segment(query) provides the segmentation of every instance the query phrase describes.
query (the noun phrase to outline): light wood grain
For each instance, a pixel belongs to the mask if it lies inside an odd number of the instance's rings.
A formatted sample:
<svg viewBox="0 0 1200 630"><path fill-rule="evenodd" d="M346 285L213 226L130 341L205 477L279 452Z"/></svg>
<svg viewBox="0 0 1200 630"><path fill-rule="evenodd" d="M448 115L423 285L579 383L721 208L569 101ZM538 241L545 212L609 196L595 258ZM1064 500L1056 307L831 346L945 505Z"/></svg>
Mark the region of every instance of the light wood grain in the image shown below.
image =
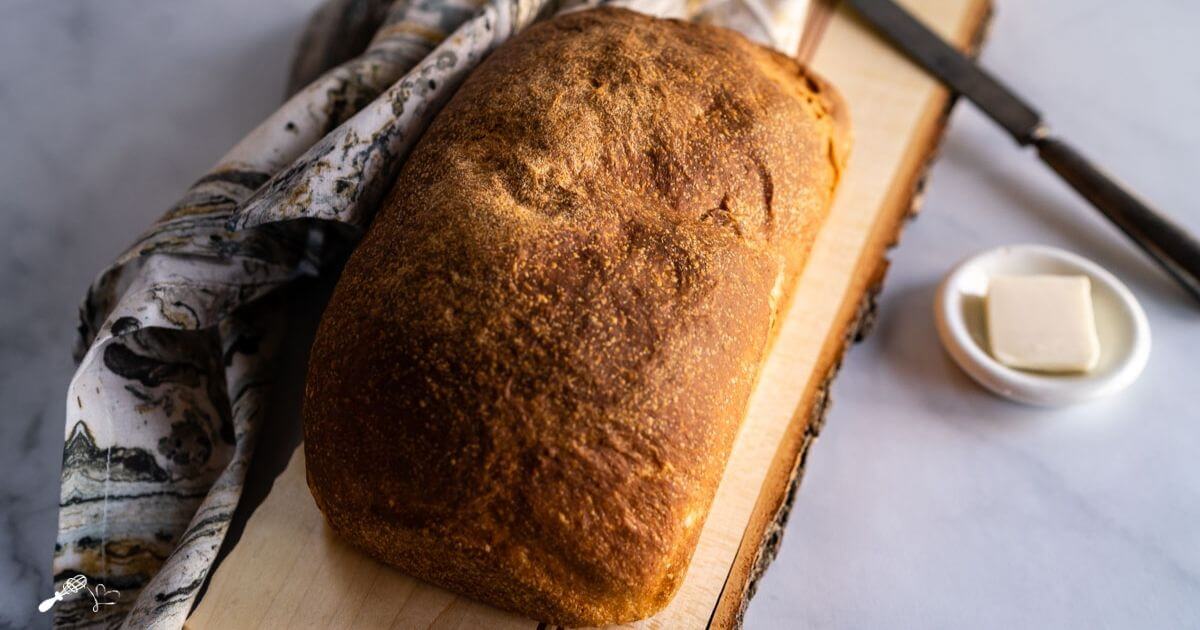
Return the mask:
<svg viewBox="0 0 1200 630"><path fill-rule="evenodd" d="M919 187L943 131L950 94L870 32L844 8L832 14L810 63L837 86L849 104L855 135L854 149L834 207L799 283L796 303L809 312L789 314L789 323L800 320L799 335L792 342L778 341L791 373L807 375L790 421L769 423L752 439L760 457L775 448L768 464L759 469L758 488L740 547L729 563L729 572L710 622L714 627L730 627L740 621L756 563L761 562L765 532L777 520L807 443L811 422L821 420L811 412L840 363L867 292L879 289L887 267L886 250L897 240L904 220L918 203ZM910 0L901 3L943 36L965 49L976 43L991 9L988 0ZM776 392L769 403L781 412L789 398ZM736 451L725 480L740 460ZM805 334L804 328L827 331L824 335Z"/></svg>
<svg viewBox="0 0 1200 630"><path fill-rule="evenodd" d="M838 87L849 104L855 139L850 164L829 217L820 234L760 380L682 587L664 612L633 627L678 628L727 627L738 623L756 565L760 565L765 530L777 519L814 416L811 411L846 347L846 336L865 293L883 277L886 247L893 242L913 201L918 181L936 144L947 102L946 92L868 32L862 24L840 10L829 17L812 59L814 67ZM414 580L355 551L331 535L312 500L305 481L303 455L298 449L268 496L251 517L238 544L216 570L208 590L186 625L191 628L533 628L539 625ZM962 46L972 39L987 12L987 0L912 0L905 3L938 31Z"/></svg>

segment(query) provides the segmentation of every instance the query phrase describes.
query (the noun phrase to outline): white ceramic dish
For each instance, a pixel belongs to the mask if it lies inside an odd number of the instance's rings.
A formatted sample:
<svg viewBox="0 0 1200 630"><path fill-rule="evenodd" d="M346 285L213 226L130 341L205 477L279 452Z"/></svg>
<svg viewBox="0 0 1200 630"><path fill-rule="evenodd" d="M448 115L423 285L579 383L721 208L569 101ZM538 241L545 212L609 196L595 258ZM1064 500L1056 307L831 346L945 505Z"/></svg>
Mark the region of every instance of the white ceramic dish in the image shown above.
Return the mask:
<svg viewBox="0 0 1200 630"><path fill-rule="evenodd" d="M1077 403L1118 392L1136 380L1148 361L1151 344L1149 326L1144 312L1133 294L1113 275L1092 261L1060 249L1037 245L1014 245L990 250L962 262L945 277L937 293L935 313L939 337L950 355L965 372L986 388L1006 398L1033 405L1058 406ZM1048 374L1013 369L999 363L988 352L984 303L989 277L996 274L1081 274L1090 277L1097 330L1101 347L1100 363L1086 374Z"/></svg>

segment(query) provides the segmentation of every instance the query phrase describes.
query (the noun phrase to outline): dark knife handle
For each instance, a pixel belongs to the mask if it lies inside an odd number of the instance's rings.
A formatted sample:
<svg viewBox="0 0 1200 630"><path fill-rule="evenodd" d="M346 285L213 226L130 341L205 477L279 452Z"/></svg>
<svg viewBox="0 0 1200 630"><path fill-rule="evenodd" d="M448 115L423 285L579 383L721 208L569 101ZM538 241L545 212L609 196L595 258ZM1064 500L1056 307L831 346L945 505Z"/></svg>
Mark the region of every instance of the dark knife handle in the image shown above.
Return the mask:
<svg viewBox="0 0 1200 630"><path fill-rule="evenodd" d="M1153 209L1063 141L1047 136L1040 136L1032 141L1042 160L1137 244L1195 298L1200 301L1200 244L1182 228L1163 215Z"/></svg>

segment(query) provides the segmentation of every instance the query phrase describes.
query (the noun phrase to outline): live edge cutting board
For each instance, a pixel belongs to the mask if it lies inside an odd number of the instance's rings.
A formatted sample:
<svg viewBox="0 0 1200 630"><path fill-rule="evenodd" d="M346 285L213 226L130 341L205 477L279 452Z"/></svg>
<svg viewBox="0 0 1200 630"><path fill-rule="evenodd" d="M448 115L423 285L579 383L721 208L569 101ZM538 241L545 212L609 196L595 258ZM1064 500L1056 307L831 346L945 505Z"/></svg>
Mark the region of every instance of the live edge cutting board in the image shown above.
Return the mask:
<svg viewBox="0 0 1200 630"><path fill-rule="evenodd" d="M632 625L647 628L721 628L739 625L755 582L775 553L810 443L819 430L827 400L827 389L849 342L865 332L886 267L885 251L897 238L904 219L918 204L921 181L936 148L951 101L947 93L878 39L843 8L833 11L816 2L809 28L820 34L810 63L839 88L849 105L854 131L854 148L833 208L819 235L774 348L767 361L684 582L670 605L657 616ZM307 490L302 449L298 449L264 501L251 516L239 541L215 571L207 592L187 622L188 628L537 628L541 624L509 614L410 578L353 550L332 535ZM974 49L989 14L989 0L908 0L905 4L940 33L965 49ZM802 513L794 530L803 530Z"/></svg>

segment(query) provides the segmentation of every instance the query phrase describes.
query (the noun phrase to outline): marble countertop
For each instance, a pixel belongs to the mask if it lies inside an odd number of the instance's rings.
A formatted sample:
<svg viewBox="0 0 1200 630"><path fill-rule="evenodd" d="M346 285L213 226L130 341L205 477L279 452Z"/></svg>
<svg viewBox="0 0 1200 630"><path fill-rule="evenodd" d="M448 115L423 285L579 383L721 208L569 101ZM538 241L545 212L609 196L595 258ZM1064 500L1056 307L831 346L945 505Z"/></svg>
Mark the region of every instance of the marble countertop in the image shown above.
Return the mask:
<svg viewBox="0 0 1200 630"><path fill-rule="evenodd" d="M811 458L781 552L748 609L747 628L899 628L1155 628L1200 626L1200 406L1193 397L1200 378L1200 310L1066 188L967 105L954 113L919 220L909 226L893 259L874 334L850 353L834 390L835 405ZM65 388L71 374L76 306L92 276L171 203L192 180L279 103L291 46L314 1L163 3L133 0L11 0L0 5L0 445L0 627L46 626L35 604L51 593L49 560L54 541ZM1055 128L1193 230L1200 232L1195 179L1200 152L1200 69L1195 32L1200 5L1183 1L996 0L999 6L982 60L1041 107ZM1127 282L1147 310L1155 343L1143 378L1118 397L1066 410L1037 410L997 400L970 382L938 347L931 313L934 287L952 263L986 247L1019 242L1047 243L1070 249L1101 263Z"/></svg>

